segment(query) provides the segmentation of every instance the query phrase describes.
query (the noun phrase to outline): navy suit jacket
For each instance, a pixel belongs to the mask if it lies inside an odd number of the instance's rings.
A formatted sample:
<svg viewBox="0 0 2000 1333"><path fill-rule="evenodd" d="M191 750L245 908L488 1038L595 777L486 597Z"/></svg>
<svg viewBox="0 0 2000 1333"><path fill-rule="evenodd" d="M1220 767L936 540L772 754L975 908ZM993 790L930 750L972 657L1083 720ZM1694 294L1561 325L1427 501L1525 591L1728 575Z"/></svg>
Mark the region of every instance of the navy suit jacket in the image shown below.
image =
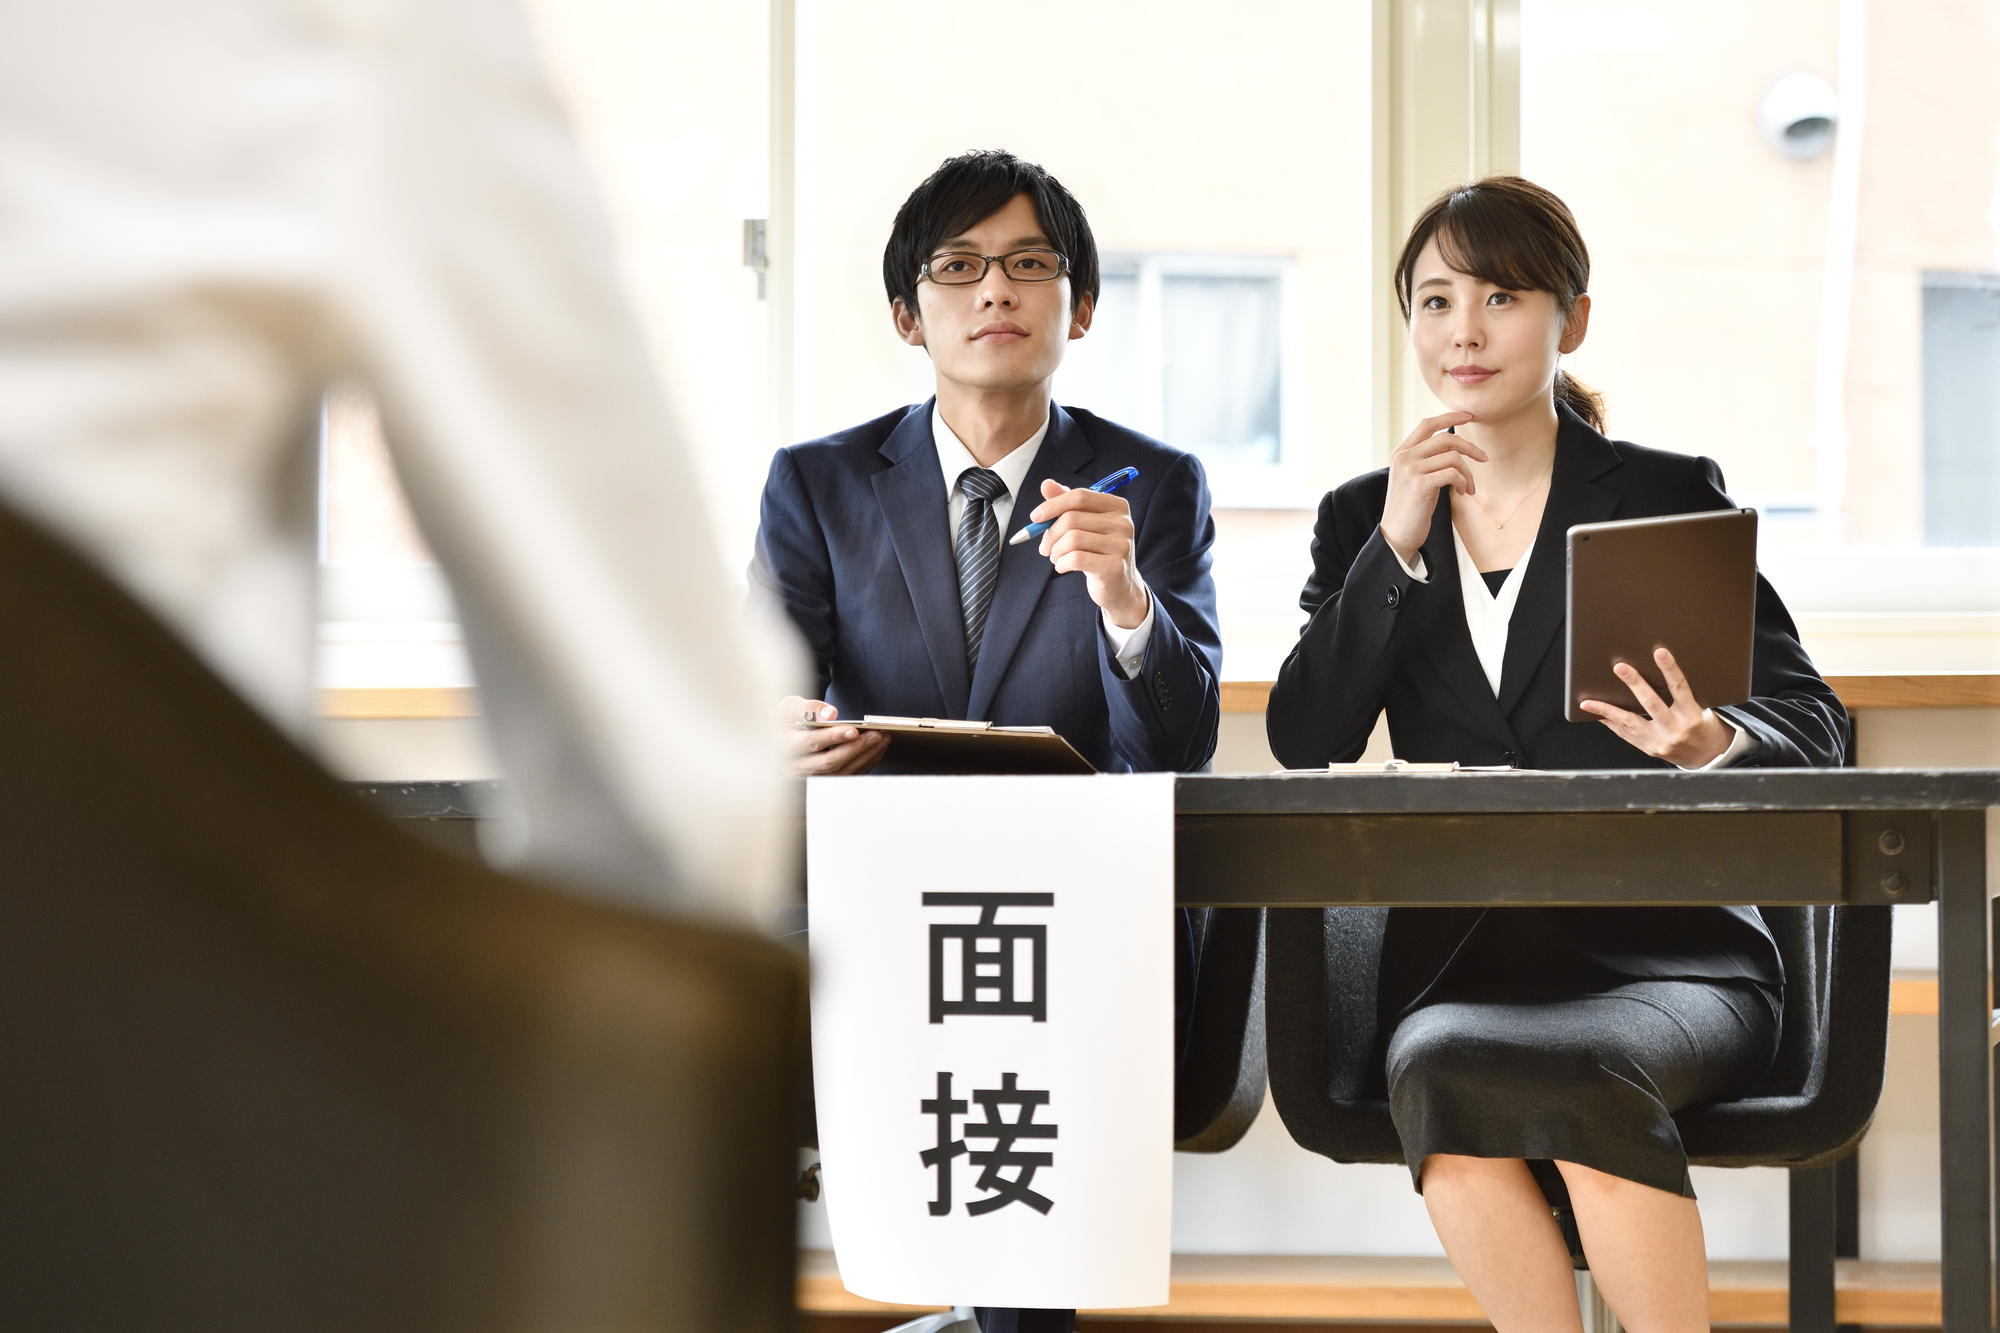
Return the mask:
<svg viewBox="0 0 2000 1333"><path fill-rule="evenodd" d="M1155 601L1155 621L1139 673L1128 682L1113 667L1098 607L1089 599L1083 573L1056 574L1033 540L1003 549L975 673L968 674L946 488L932 434L932 403L926 401L830 436L778 450L764 490L752 585L782 603L815 655L818 695L852 719L870 713L1051 726L1101 771L1192 771L1208 764L1218 737L1221 650L1209 560L1214 530L1204 473L1195 457L1081 410L1052 405L1049 429L1016 499L1008 535L1026 523L1046 477L1077 488L1128 465L1140 474L1124 491L1136 530L1136 564Z"/></svg>

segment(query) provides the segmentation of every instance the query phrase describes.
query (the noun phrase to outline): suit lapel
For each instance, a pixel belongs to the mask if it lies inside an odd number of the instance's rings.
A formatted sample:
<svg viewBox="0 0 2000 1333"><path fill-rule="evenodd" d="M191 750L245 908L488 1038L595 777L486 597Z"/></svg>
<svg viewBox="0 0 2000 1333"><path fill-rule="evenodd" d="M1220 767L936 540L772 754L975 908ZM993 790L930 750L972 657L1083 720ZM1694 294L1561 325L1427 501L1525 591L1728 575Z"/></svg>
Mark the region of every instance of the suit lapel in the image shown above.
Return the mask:
<svg viewBox="0 0 2000 1333"><path fill-rule="evenodd" d="M1416 632L1430 660L1473 716L1504 744L1515 745L1512 729L1495 699L1473 645L1464 613L1463 594L1452 527L1449 490L1439 491L1431 532L1421 548L1432 592L1425 600L1426 613Z"/></svg>
<svg viewBox="0 0 2000 1333"><path fill-rule="evenodd" d="M943 699L952 718L967 717L968 685L963 620L959 599L955 556L951 544L945 488L931 428L931 404L913 409L885 440L879 451L895 465L873 476L873 488L907 585Z"/></svg>
<svg viewBox="0 0 2000 1333"><path fill-rule="evenodd" d="M1566 615L1567 533L1573 525L1609 520L1614 515L1621 497L1594 484L1594 479L1620 465L1614 446L1566 408L1559 408L1560 424L1550 492L1510 625L1503 661L1499 705L1505 714L1511 715Z"/></svg>
<svg viewBox="0 0 2000 1333"><path fill-rule="evenodd" d="M1053 574L1053 563L1039 554L1039 543L1033 540L1014 546L1004 545L971 690L967 716L980 719L986 715L1034 610ZM1058 406L1051 403L1051 424L1017 494L1003 541L1027 523L1029 514L1041 501L1041 481L1051 478L1071 488L1092 483L1080 470L1095 455L1078 425Z"/></svg>

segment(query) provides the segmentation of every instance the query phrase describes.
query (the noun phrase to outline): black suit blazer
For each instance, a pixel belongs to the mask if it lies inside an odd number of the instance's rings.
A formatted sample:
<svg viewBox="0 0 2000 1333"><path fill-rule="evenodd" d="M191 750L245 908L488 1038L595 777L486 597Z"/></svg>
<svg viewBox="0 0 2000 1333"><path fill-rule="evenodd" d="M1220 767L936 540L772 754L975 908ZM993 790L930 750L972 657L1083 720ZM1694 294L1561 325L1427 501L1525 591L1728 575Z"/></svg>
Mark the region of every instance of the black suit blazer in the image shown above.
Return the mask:
<svg viewBox="0 0 2000 1333"><path fill-rule="evenodd" d="M1560 423L1551 487L1509 630L1497 698L1480 665L1465 621L1448 494L1441 492L1423 554L1428 583L1409 578L1379 531L1388 486L1386 468L1351 480L1322 500L1312 543L1314 568L1300 599L1308 620L1271 693L1266 726L1274 755L1289 768L1358 758L1384 708L1398 758L1567 770L1659 768L1669 764L1639 751L1600 723L1565 720L1564 637L1567 532L1575 524L1732 508L1715 462L1609 440L1559 404ZM1749 977L1775 985L1783 980L1776 949L1754 908L1550 908L1543 915L1585 954L1626 976ZM1751 700L1718 710L1752 739L1743 765L1838 766L1846 756L1845 709L1813 667L1775 590L1758 576ZM1414 1003L1485 915L1477 908L1392 913L1384 960L1385 1018L1404 1006L1387 1004L1390 991Z"/></svg>

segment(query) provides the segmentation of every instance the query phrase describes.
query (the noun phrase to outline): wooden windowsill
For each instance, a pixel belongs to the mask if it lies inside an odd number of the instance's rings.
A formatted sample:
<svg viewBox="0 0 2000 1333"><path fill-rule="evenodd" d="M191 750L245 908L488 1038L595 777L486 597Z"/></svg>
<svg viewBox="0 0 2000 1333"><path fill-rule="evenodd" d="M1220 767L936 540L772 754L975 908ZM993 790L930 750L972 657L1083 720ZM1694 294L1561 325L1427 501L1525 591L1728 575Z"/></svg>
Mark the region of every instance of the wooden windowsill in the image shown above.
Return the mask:
<svg viewBox="0 0 2000 1333"><path fill-rule="evenodd" d="M435 687L431 688L328 688L319 691L319 714L322 718L345 720L372 719L444 719L473 717L478 715L477 690L472 688Z"/></svg>
<svg viewBox="0 0 2000 1333"><path fill-rule="evenodd" d="M1939 1013L1938 983L1935 978L1896 978L1891 981L1890 1012L1892 1016L1935 1016Z"/></svg>
<svg viewBox="0 0 2000 1333"><path fill-rule="evenodd" d="M1850 709L2000 706L2000 673L1938 672L1828 676L1827 681ZM397 719L464 718L478 715L477 690L466 688L341 688L320 690L320 716L338 719ZM1272 684L1266 681L1224 681L1220 687L1222 712L1257 713L1264 712Z"/></svg>
<svg viewBox="0 0 2000 1333"><path fill-rule="evenodd" d="M1168 1306L1091 1312L1092 1316L1145 1321L1485 1321L1476 1303L1445 1259L1320 1256L1174 1255ZM1840 1260L1837 1267L1836 1316L1840 1324L1937 1326L1941 1319L1938 1265ZM1716 1323L1782 1326L1788 1322L1787 1269L1783 1262L1711 1261L1711 1319ZM915 1316L933 1307L895 1306L855 1296L843 1289L830 1252L801 1252L797 1302L802 1313L817 1315Z"/></svg>
<svg viewBox="0 0 2000 1333"><path fill-rule="evenodd" d="M2000 706L2000 674L1967 672L1923 672L1835 675L1825 678L1849 709L1965 707ZM1272 683L1257 681L1226 681L1221 684L1222 712L1259 713L1265 710Z"/></svg>

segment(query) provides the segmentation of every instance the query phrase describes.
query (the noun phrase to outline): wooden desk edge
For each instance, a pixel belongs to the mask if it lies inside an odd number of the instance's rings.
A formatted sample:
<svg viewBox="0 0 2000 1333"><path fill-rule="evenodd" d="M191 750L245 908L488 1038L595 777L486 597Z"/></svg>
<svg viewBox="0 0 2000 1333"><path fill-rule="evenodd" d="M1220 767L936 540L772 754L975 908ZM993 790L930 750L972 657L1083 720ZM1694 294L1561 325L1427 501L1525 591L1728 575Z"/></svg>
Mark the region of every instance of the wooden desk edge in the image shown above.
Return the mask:
<svg viewBox="0 0 2000 1333"><path fill-rule="evenodd" d="M2000 706L2000 673L1937 672L1828 676L1828 681L1850 709L1885 707L1967 707ZM476 689L469 687L365 688L339 687L319 691L319 716L335 720L390 719L410 720L473 717L479 713ZM1260 713L1265 711L1272 683L1267 681L1222 681L1220 688L1223 713Z"/></svg>
<svg viewBox="0 0 2000 1333"><path fill-rule="evenodd" d="M1919 672L1831 675L1825 678L1849 709L1882 708L1983 707L2000 705L2000 673L1954 672ZM1265 711L1272 683L1267 681L1223 681L1220 687L1223 712L1256 713Z"/></svg>

